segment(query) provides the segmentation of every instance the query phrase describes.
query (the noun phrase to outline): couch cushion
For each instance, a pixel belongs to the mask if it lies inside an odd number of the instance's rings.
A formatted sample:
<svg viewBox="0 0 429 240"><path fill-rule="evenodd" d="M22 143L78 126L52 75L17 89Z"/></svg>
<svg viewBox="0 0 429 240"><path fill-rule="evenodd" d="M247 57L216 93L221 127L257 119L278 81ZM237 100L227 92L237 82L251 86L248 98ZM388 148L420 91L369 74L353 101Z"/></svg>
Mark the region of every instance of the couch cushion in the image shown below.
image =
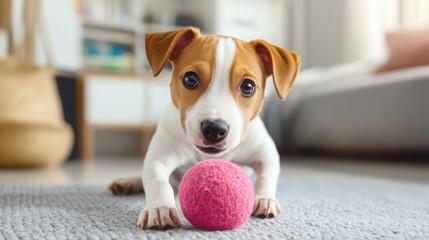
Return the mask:
<svg viewBox="0 0 429 240"><path fill-rule="evenodd" d="M377 69L374 72L379 73L405 68L423 65L429 65L429 30L402 30L400 31L392 32L387 34L386 38L389 56L386 62Z"/></svg>

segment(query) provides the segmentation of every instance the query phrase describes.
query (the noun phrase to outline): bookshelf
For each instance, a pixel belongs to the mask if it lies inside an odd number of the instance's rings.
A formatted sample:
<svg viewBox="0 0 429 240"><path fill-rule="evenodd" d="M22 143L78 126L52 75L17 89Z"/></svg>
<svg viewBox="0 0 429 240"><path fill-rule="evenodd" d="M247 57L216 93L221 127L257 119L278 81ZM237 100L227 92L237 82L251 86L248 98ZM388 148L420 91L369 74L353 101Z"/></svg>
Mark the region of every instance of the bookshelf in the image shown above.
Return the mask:
<svg viewBox="0 0 429 240"><path fill-rule="evenodd" d="M94 136L97 131L113 131L138 132L142 134L141 153L143 157L163 110L169 102L169 76L168 71L155 79L151 76L145 56L144 43L144 36L146 32L168 30L178 27L171 24L159 23L144 23L146 8L150 1L136 0L76 0L76 9L80 20L82 49L82 70L77 81L78 146L79 152L79 159L90 160L94 157Z"/></svg>
<svg viewBox="0 0 429 240"><path fill-rule="evenodd" d="M141 71L143 67L141 47L139 46L142 42L142 33L139 27L139 20L142 19L143 10L142 1L130 0L76 0L76 9L81 19L82 37L82 66L84 70L101 71L120 73L127 73Z"/></svg>
<svg viewBox="0 0 429 240"><path fill-rule="evenodd" d="M150 23L144 22L146 15L146 7L149 3L148 1L134 0L78 0L76 8L81 20L82 34L82 64L84 70L97 71L103 71L115 73L123 73L127 74L144 72L148 67L145 59L144 42L144 36L147 32L168 30L177 28L179 27L172 24L158 23Z"/></svg>

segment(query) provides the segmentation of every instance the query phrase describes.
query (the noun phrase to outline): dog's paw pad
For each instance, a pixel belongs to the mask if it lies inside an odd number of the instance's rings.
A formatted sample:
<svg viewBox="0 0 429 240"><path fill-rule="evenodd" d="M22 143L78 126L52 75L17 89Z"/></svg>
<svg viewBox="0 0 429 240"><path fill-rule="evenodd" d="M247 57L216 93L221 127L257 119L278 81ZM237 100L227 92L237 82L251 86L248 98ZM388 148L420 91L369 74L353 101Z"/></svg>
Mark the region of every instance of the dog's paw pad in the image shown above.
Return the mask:
<svg viewBox="0 0 429 240"><path fill-rule="evenodd" d="M255 202L253 211L252 216L260 218L272 218L276 217L280 215L282 210L281 209L279 202L275 199L267 198L258 198L254 200L256 201Z"/></svg>

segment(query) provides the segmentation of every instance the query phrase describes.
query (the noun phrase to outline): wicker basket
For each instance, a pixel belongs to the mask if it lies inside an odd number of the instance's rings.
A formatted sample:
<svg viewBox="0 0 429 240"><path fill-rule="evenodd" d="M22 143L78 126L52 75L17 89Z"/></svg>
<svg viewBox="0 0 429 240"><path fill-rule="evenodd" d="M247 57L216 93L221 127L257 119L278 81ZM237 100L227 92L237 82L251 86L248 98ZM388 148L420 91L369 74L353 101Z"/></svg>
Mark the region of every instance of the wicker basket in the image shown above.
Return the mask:
<svg viewBox="0 0 429 240"><path fill-rule="evenodd" d="M71 149L73 141L73 135L70 126L64 122L62 108L54 76L54 70L50 67L38 67L33 63L34 55L34 35L40 24L37 24L37 9L40 9L40 0L28 0L24 3L26 22L26 38L23 45L20 49L21 53L11 54L15 57L2 60L0 62L0 167L27 167L56 166L63 163ZM30 16L35 17L34 21L29 21ZM1 0L5 3L9 0ZM46 54L50 60L50 54Z"/></svg>
<svg viewBox="0 0 429 240"><path fill-rule="evenodd" d="M65 124L59 125L46 125L34 123L0 122L0 167L13 168L46 167L53 167L62 164L68 155L73 139L72 131L69 125Z"/></svg>

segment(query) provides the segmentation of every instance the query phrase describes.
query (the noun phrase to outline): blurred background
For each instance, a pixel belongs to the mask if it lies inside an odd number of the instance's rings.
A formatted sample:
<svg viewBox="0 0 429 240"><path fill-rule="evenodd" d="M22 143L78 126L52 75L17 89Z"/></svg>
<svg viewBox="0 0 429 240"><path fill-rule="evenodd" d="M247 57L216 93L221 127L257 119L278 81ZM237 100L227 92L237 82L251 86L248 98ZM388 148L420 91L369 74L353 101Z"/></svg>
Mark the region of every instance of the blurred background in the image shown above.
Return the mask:
<svg viewBox="0 0 429 240"><path fill-rule="evenodd" d="M149 70L144 50L144 36L147 32L171 30L185 26L199 27L203 33L231 35L245 40L262 39L274 44L300 53L302 61L301 71L286 100L281 102L272 90L272 84L267 89L265 106L261 115L284 158L300 166L308 157L307 165L320 167L322 162L314 159L329 159L328 169L346 161L351 170L377 162L378 169L372 165L362 171L372 172L396 164L411 167L409 176L425 167L426 175L429 156L429 1L423 0L157 0L44 0L38 5L26 6L26 0L2 1L0 12L0 58L9 60L0 63L0 72L7 71L0 78L0 89L3 88L3 101L0 95L0 150L9 151L0 158L5 168L44 166L64 166L50 174L59 175L50 182L72 181L74 175L91 180L94 171L100 170L103 181L115 177L119 170L139 173L143 157L164 107L170 102L169 89L169 68L164 69L160 77L154 79ZM10 65L10 57L16 57L25 42L33 44L31 60L42 69L53 65L54 97L46 102L58 101L61 117L58 121L72 134L61 135L59 130L42 130L28 117L22 118L16 133L9 124L18 118L8 117L19 111L22 100L11 101L16 91L26 96L29 85L22 87L25 91L1 79L8 77L20 82L19 73L27 72L35 77L33 70L20 71L16 64ZM29 179L14 170L1 170L0 183L20 183L20 178ZM62 148L62 152L52 157L53 164L45 164L41 153ZM26 150L15 146L29 146L36 142L46 144L27 154ZM36 172L30 177L44 183L44 176ZM46 113L30 107L37 119ZM36 100L46 95L38 90L33 94ZM128 164L128 168L121 168L122 164ZM29 35L31 28L35 36ZM39 162L29 162L37 158ZM12 96L6 98L6 92Z"/></svg>

